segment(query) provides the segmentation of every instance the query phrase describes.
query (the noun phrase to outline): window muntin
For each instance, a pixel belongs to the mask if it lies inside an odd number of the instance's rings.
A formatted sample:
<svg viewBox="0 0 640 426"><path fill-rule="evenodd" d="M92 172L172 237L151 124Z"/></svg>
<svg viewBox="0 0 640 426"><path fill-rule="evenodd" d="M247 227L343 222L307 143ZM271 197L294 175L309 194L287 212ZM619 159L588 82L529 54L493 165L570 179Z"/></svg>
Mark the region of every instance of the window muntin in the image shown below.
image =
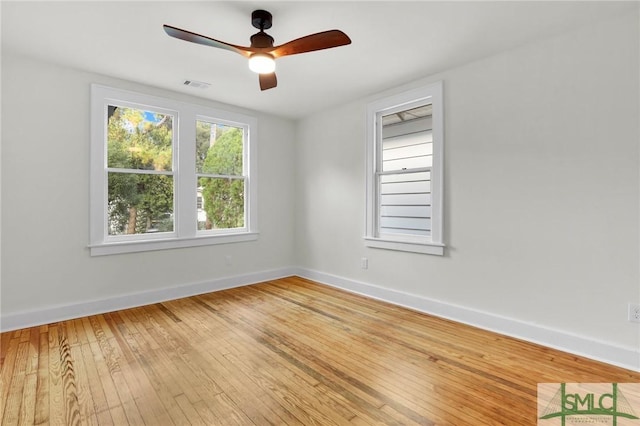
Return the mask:
<svg viewBox="0 0 640 426"><path fill-rule="evenodd" d="M257 120L250 116L92 84L91 119L90 247L92 255L100 255L256 240L258 235L257 228L256 142ZM208 147L203 151L197 147L197 125L198 121L217 125L241 132L240 160L209 169L203 168ZM221 217L234 217L235 221L217 221L218 226L198 231L198 222L206 222L206 202L200 189L199 179L206 179L217 184L207 186L220 188L220 199L232 199L234 209L224 208L218 210Z"/></svg>
<svg viewBox="0 0 640 426"><path fill-rule="evenodd" d="M373 102L368 106L367 179L367 222L365 242L368 246L443 255L442 227L442 83L432 85Z"/></svg>

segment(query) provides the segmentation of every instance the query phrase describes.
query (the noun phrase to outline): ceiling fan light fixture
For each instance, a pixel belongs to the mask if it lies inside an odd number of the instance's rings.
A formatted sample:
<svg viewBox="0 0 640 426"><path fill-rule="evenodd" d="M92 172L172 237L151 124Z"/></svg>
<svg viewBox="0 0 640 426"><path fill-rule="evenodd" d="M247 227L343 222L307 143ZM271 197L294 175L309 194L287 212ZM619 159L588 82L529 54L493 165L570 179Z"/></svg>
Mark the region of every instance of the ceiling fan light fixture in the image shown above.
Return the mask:
<svg viewBox="0 0 640 426"><path fill-rule="evenodd" d="M253 53L249 59L249 66L250 70L256 73L261 74L267 74L275 72L275 61L272 55L265 53Z"/></svg>

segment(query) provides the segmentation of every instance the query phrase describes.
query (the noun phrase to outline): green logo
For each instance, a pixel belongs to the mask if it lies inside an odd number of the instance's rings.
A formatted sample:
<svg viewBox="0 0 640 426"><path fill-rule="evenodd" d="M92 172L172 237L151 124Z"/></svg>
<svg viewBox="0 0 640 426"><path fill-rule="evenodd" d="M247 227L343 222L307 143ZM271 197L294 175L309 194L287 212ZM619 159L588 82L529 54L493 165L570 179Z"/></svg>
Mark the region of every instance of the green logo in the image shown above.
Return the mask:
<svg viewBox="0 0 640 426"><path fill-rule="evenodd" d="M640 418L636 414L636 410L640 410L640 384L628 383L624 384L612 383L561 383L557 384L538 384L538 424L542 425L593 424L603 424L616 426L631 425L640 425Z"/></svg>

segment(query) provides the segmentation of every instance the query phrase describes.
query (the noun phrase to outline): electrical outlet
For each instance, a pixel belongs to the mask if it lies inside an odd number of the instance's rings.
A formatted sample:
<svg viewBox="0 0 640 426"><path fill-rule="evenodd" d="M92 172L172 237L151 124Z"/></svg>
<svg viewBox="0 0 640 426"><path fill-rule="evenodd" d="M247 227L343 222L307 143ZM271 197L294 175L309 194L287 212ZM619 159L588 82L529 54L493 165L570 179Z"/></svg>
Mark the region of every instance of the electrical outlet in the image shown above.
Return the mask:
<svg viewBox="0 0 640 426"><path fill-rule="evenodd" d="M634 322L636 322L640 323L640 304L635 304L631 303L629 304L628 317L629 321Z"/></svg>
<svg viewBox="0 0 640 426"><path fill-rule="evenodd" d="M361 268L364 269L368 269L368 258L364 257L361 260Z"/></svg>

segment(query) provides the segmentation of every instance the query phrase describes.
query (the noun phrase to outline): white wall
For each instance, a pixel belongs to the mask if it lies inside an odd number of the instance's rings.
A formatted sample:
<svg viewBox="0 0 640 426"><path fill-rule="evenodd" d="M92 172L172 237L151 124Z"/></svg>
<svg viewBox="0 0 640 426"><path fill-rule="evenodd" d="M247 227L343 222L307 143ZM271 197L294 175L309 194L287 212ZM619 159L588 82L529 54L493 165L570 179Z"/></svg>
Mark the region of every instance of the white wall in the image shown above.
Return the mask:
<svg viewBox="0 0 640 426"><path fill-rule="evenodd" d="M1 313L8 324L30 318L22 314L34 312L34 319L51 320L50 316L78 313L86 302L110 300L115 307L127 302L127 294L146 293L148 297L130 298L132 305L163 296L174 296L179 293L165 293L164 289L187 285L184 292L197 291L242 283L242 279L225 282L225 277L259 278L291 266L293 242L292 222L293 188L290 173L293 157L294 125L291 121L134 84L19 57L2 55L2 274ZM235 111L258 116L259 226L259 241L212 246L97 257L90 257L87 247L89 240L89 104L91 83L98 83ZM110 303L99 304L86 309L106 309ZM231 265L225 263L226 255L232 256Z"/></svg>
<svg viewBox="0 0 640 426"><path fill-rule="evenodd" d="M363 245L365 209L365 105L369 98L310 116L298 123L296 242L297 263L305 275L336 285L416 307L439 308L440 313L556 346L640 369L640 325L627 322L627 302L640 302L639 247L639 16L631 15L534 43L385 92L389 94L438 80L444 80L445 106L445 257L371 249ZM360 269L360 257L369 258L369 270ZM601 349L589 349L597 341Z"/></svg>

